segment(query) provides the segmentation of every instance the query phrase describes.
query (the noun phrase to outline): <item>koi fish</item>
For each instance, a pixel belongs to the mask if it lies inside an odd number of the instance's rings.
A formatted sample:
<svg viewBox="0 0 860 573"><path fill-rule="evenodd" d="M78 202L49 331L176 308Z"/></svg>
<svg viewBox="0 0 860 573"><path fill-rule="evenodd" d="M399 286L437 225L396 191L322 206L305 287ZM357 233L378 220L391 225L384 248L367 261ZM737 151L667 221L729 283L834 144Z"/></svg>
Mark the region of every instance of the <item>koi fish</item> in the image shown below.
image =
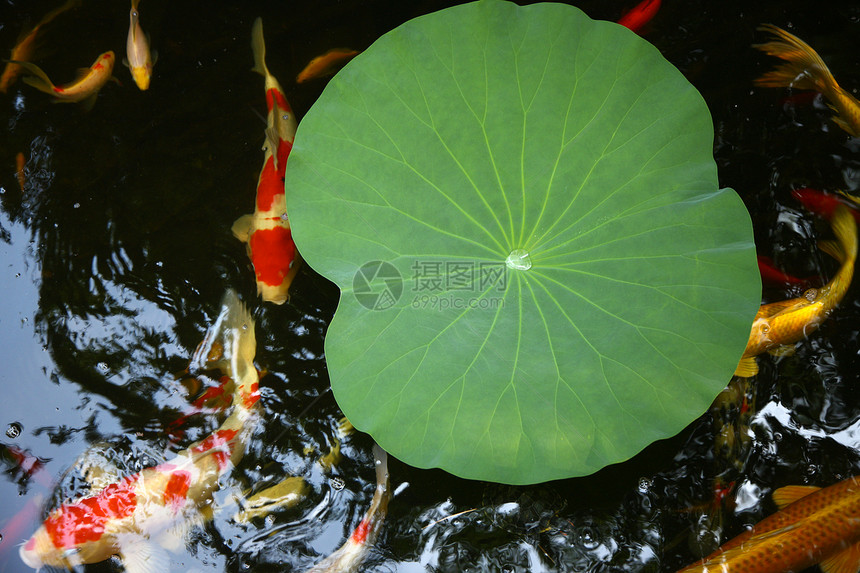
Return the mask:
<svg viewBox="0 0 860 573"><path fill-rule="evenodd" d="M130 23L127 41L127 59L124 60L124 64L129 67L134 80L140 90L144 91L149 88L153 67L157 59L157 52L154 57L150 52L149 40L147 35L143 33L139 20L139 13L138 8L139 0L131 0Z"/></svg>
<svg viewBox="0 0 860 573"><path fill-rule="evenodd" d="M853 201L850 196L843 194L836 195L823 192L815 189L805 188L801 188L792 191L792 195L809 211L830 220L838 207L843 206L848 207L856 222L860 223L860 205Z"/></svg>
<svg viewBox="0 0 860 573"><path fill-rule="evenodd" d="M176 454L174 458L112 483L88 497L64 504L52 511L34 534L20 549L20 558L30 567L50 566L72 568L79 565L99 562L119 554L127 571L134 573L151 573L167 569L167 556L163 548L165 534L202 515L211 502L220 478L240 461L257 418L256 405L259 399L258 374L253 363L256 347L253 319L233 291L229 291L225 296L220 316L207 335L207 342L217 338L222 340L236 387L231 414L215 432Z"/></svg>
<svg viewBox="0 0 860 573"><path fill-rule="evenodd" d="M387 453L379 446L375 444L373 449L376 468L376 489L369 508L358 525L344 544L336 551L319 563L308 569L305 573L347 573L357 571L369 552L378 535L387 512L388 504L391 497L387 460Z"/></svg>
<svg viewBox="0 0 860 573"><path fill-rule="evenodd" d="M27 180L26 165L27 161L22 151L16 154L16 175L19 185L19 187L22 193L24 192Z"/></svg>
<svg viewBox="0 0 860 573"><path fill-rule="evenodd" d="M842 265L833 279L820 289L808 289L802 297L761 305L752 325L750 337L743 355L735 372L735 376L748 377L756 375L758 371L755 357L765 351L775 354L782 354L792 349L791 345L800 340L817 328L824 319L841 301L852 280L857 251L857 223L846 207L839 207L833 215L831 225L838 241L827 241L819 243L819 248L839 261Z"/></svg>
<svg viewBox="0 0 860 573"><path fill-rule="evenodd" d="M55 86L41 68L29 62L18 61L14 62L33 75L25 77L23 81L39 90L54 96L58 102L84 102L87 107L91 107L95 102L96 95L112 76L111 76L115 61L115 55L113 51L109 51L100 55L91 67L80 70L78 78L71 83L61 86Z"/></svg>
<svg viewBox="0 0 860 573"><path fill-rule="evenodd" d="M644 26L651 21L658 11L661 5L661 0L642 0L639 4L624 14L616 23L626 27L632 31L637 32Z"/></svg>
<svg viewBox="0 0 860 573"><path fill-rule="evenodd" d="M773 260L768 257L759 255L757 258L758 266L762 280L767 283L774 284L783 285L804 286L810 283L811 279L802 279L785 273L777 268Z"/></svg>
<svg viewBox="0 0 860 573"><path fill-rule="evenodd" d="M282 304L289 298L289 287L299 268L301 259L291 235L290 225L286 210L285 191L285 172L287 159L292 148L297 126L295 117L279 83L268 71L265 61L265 46L261 19L257 18L252 29L252 45L255 63L253 70L264 76L268 112L264 164L258 180L255 210L253 214L242 216L232 225L232 233L246 244L256 274L257 290L265 301Z"/></svg>
<svg viewBox="0 0 860 573"><path fill-rule="evenodd" d="M12 49L11 54L0 78L0 92L6 93L21 72L22 68L18 62L23 61L27 61L31 58L35 45L35 41L38 34L42 27L46 25L59 15L64 12L80 4L80 0L69 0L61 6L53 10L43 17L26 35L22 37Z"/></svg>
<svg viewBox="0 0 860 573"><path fill-rule="evenodd" d="M779 510L728 542L704 559L679 571L683 573L718 571L725 573L752 571L759 573L778 573L788 571L801 571L819 563L822 570L829 573L844 573L856 571L860 568L860 481L853 477L823 489L812 486L788 486L775 490L773 498Z"/></svg>
<svg viewBox="0 0 860 573"><path fill-rule="evenodd" d="M296 79L296 83L303 83L312 79L323 77L332 74L347 62L360 53L359 51L343 48L336 48L330 50L323 54L312 59L298 75Z"/></svg>
<svg viewBox="0 0 860 573"><path fill-rule="evenodd" d="M755 85L763 87L789 87L804 90L815 90L823 94L836 114L831 118L838 126L853 136L860 136L860 102L838 84L822 59L808 44L790 33L774 25L764 24L757 29L772 33L776 39L764 44L754 45L756 49L788 61L754 81Z"/></svg>

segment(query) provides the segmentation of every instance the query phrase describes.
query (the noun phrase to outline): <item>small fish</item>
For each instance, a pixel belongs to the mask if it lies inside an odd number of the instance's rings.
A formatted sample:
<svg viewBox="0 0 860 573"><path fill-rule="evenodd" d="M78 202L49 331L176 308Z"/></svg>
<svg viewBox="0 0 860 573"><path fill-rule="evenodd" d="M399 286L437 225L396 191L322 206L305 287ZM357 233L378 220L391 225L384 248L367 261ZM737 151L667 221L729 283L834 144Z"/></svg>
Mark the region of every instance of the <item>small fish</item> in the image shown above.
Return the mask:
<svg viewBox="0 0 860 573"><path fill-rule="evenodd" d="M374 445L373 449L376 468L376 489L369 508L358 525L347 540L340 548L323 560L306 571L306 573L349 573L357 571L363 562L377 538L386 514L391 495L387 462L387 454L379 445Z"/></svg>
<svg viewBox="0 0 860 573"><path fill-rule="evenodd" d="M616 23L626 27L632 31L637 32L644 26L651 21L658 11L661 5L661 0L642 0L639 4L624 14Z"/></svg>
<svg viewBox="0 0 860 573"><path fill-rule="evenodd" d="M804 279L792 276L778 269L772 259L768 257L759 255L757 258L758 265L762 281L766 283L779 285L806 286L813 280L808 278Z"/></svg>
<svg viewBox="0 0 860 573"><path fill-rule="evenodd" d="M20 190L23 194L26 184L27 180L26 165L27 161L25 156L22 151L16 154L16 175L19 185Z"/></svg>
<svg viewBox="0 0 860 573"><path fill-rule="evenodd" d="M846 207L841 206L834 212L831 223L837 241L827 241L819 243L819 248L839 261L842 265L833 279L820 289L809 289L802 297L761 305L752 325L750 338L734 375L749 378L757 374L756 356L766 351L775 354L782 354L793 349L792 345L812 332L840 302L851 283L857 252L857 223Z"/></svg>
<svg viewBox="0 0 860 573"><path fill-rule="evenodd" d="M296 83L303 83L312 79L324 77L333 74L350 60L360 53L359 51L343 48L336 48L330 50L323 54L312 59L298 75L296 79Z"/></svg>
<svg viewBox="0 0 860 573"><path fill-rule="evenodd" d="M756 49L788 61L754 81L755 85L763 87L788 87L803 90L814 90L823 94L836 114L832 119L841 128L853 136L860 136L860 102L838 84L822 59L808 44L790 33L774 25L766 24L757 28L762 31L770 32L776 39L764 44L754 45Z"/></svg>
<svg viewBox="0 0 860 573"><path fill-rule="evenodd" d="M860 570L860 481L853 477L823 489L811 486L788 486L776 490L772 496L779 510L728 542L704 559L681 570L677 573L735 572L776 573L804 570L818 563L825 573L852 573Z"/></svg>
<svg viewBox="0 0 860 573"><path fill-rule="evenodd" d="M168 558L164 550L166 536L207 511L220 478L239 462L244 453L246 443L255 426L259 396L258 374L253 364L256 347L253 319L234 292L230 291L225 296L220 316L207 334L207 340L222 339L230 368L230 374L236 384L232 413L215 432L178 453L171 459L110 484L91 496L64 504L52 511L33 535L20 549L20 557L29 567L38 568L45 566L70 568L102 561L119 554L126 571L133 573L155 573L168 569Z"/></svg>
<svg viewBox="0 0 860 573"><path fill-rule="evenodd" d="M269 72L266 66L262 20L258 17L252 29L252 45L255 63L253 70L264 76L268 111L264 163L258 181L254 214L242 216L233 224L232 231L237 238L246 243L256 276L257 289L264 301L282 304L289 299L289 287L301 264L301 259L291 235L290 225L286 210L285 189L285 177L286 163L291 150L297 126L294 114L279 83Z"/></svg>
<svg viewBox="0 0 860 573"><path fill-rule="evenodd" d="M124 64L129 67L134 80L140 90L144 91L149 88L153 67L157 60L157 53L153 56L150 51L149 38L144 34L140 25L138 8L139 0L131 0L130 23L127 41L127 59L124 60Z"/></svg>
<svg viewBox="0 0 860 573"><path fill-rule="evenodd" d="M18 62L30 60L35 46L35 40L41 28L49 23L60 14L80 4L81 0L69 0L63 4L50 12L45 16L27 34L23 36L13 48L11 54L0 78L0 92L6 93L22 71L22 67Z"/></svg>
<svg viewBox="0 0 860 573"><path fill-rule="evenodd" d="M26 71L33 74L24 78L24 82L43 92L53 95L58 102L84 102L87 107L91 107L99 90L110 80L115 61L115 55L113 51L109 51L100 55L91 67L79 70L79 74L76 80L63 86L55 86L42 69L32 63L20 61L16 62Z"/></svg>
<svg viewBox="0 0 860 573"><path fill-rule="evenodd" d="M792 191L792 195L810 212L830 220L838 207L843 206L847 207L856 220L860 225L860 205L856 202L852 200L851 196L841 193L836 195L809 188L801 188Z"/></svg>

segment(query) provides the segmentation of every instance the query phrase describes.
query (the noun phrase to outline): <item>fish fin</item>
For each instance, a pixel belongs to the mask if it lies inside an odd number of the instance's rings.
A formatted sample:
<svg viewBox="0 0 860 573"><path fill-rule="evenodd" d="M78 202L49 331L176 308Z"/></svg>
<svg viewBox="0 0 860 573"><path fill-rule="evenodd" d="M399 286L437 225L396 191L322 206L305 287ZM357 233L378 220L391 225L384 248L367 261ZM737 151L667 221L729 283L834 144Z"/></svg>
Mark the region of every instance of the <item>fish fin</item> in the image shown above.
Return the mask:
<svg viewBox="0 0 860 573"><path fill-rule="evenodd" d="M781 345L768 349L767 352L773 356L778 357L784 357L793 356L796 350L794 344L784 344L786 345Z"/></svg>
<svg viewBox="0 0 860 573"><path fill-rule="evenodd" d="M823 573L856 573L860 568L860 543L855 543L844 550L823 560L819 565Z"/></svg>
<svg viewBox="0 0 860 573"><path fill-rule="evenodd" d="M253 224L253 214L248 214L240 217L235 221L231 229L234 236L243 242L248 242Z"/></svg>
<svg viewBox="0 0 860 573"><path fill-rule="evenodd" d="M839 260L841 261L849 260L854 261L857 256L858 243L857 236L857 223L847 206L839 206L834 213L831 222L832 229L841 247L845 258Z"/></svg>
<svg viewBox="0 0 860 573"><path fill-rule="evenodd" d="M31 75L25 76L23 79L24 82L41 91L53 94L54 85L43 70L35 64L28 62L13 60L6 60L9 62L19 65Z"/></svg>
<svg viewBox="0 0 860 573"><path fill-rule="evenodd" d="M787 62L770 71L754 81L755 85L763 87L789 87L799 89L811 89L827 94L837 85L835 80L826 65L814 49L799 38L776 26L769 24L765 24L757 29L769 32L776 38L772 41L752 46L770 55L781 58Z"/></svg>
<svg viewBox="0 0 860 573"><path fill-rule="evenodd" d="M122 60L122 64L128 68L131 69L131 66L129 61L127 58L123 58Z"/></svg>
<svg viewBox="0 0 860 573"><path fill-rule="evenodd" d="M92 95L80 101L80 104L83 111L88 112L93 108L96 102L97 97L97 93L93 93Z"/></svg>
<svg viewBox="0 0 860 573"><path fill-rule="evenodd" d="M151 58L151 65L154 67L158 60L158 51L156 50L151 50L150 54ZM149 36L147 33L147 38L149 38Z"/></svg>
<svg viewBox="0 0 860 573"><path fill-rule="evenodd" d="M792 485L779 488L773 492L772 497L777 506L781 510L792 503L808 495L820 490L822 488L815 486Z"/></svg>
<svg viewBox="0 0 860 573"><path fill-rule="evenodd" d="M170 570L170 558L165 549L145 538L138 535L131 539L132 535L120 537L120 557L126 573L159 573Z"/></svg>
<svg viewBox="0 0 860 573"><path fill-rule="evenodd" d="M269 74L265 61L265 55L266 51L263 33L263 27L262 20L259 16L254 22L252 30L252 47L254 58L254 67L251 69L267 78Z"/></svg>
<svg viewBox="0 0 860 573"><path fill-rule="evenodd" d="M735 376L745 378L749 378L757 375L758 369L755 356L748 357L745 357L741 359L734 373Z"/></svg>
<svg viewBox="0 0 860 573"><path fill-rule="evenodd" d="M845 259L845 252L840 243L836 241L818 241L818 248L838 261L842 263Z"/></svg>

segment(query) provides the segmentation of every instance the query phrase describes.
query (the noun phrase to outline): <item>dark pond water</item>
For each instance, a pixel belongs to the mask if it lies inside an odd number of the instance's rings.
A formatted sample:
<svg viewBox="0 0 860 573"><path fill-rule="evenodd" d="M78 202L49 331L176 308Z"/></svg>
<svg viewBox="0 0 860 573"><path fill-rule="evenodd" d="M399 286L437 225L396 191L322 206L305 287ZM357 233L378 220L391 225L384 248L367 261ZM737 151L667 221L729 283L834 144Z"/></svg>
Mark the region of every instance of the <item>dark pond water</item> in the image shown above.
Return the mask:
<svg viewBox="0 0 860 573"><path fill-rule="evenodd" d="M323 80L297 86L291 80L310 58L332 47L362 48L406 19L450 5L444 1L171 2L144 0L140 17L159 55L150 92L137 91L126 68L116 69L122 85L106 85L92 111L51 103L47 96L19 82L0 98L0 273L0 470L0 571L28 572L17 556L17 545L34 530L46 507L76 492L74 463L84 451L106 453L129 472L161 460L175 445L167 431L188 405L188 393L177 379L217 311L224 290L235 287L245 300L257 301L245 249L229 232L235 217L250 211L262 156L264 102L261 77L251 73L250 28L256 16L264 17L269 65L301 118L325 85ZM524 488L472 482L390 461L393 486L408 484L393 501L383 532L367 571L675 571L774 510L769 494L774 488L795 483L826 485L860 472L860 401L857 288L852 288L835 314L789 358L762 358L762 372L748 391L756 406L743 442L714 444L721 429L738 418L736 404L719 416L705 415L676 437L651 446L634 459L591 476ZM752 80L775 63L749 47L763 38L754 28L765 21L790 28L821 52L844 87L860 89L860 6L855 2L667 1L644 35L701 90L713 113L721 184L737 189L752 214L759 250L796 276L831 274L836 265L816 248L816 240L829 232L826 224L802 210L789 193L798 186L859 192L860 144L835 127L821 98L788 98L784 90L752 89ZM342 460L329 477L315 463L335 443L340 412L328 391L322 338L339 296L335 287L305 266L293 283L291 303L280 307L254 303L265 420L246 457L215 498L222 507L212 521L192 529L185 549L173 555L173 571L302 571L339 546L365 510L374 489L370 439L357 433L343 441ZM108 48L124 55L129 6L110 0L87 0L46 27L35 60L62 83ZM295 507L243 525L232 520L235 496L291 475L303 476L311 485L308 497ZM20 34L60 2L43 0L1 0L0 47L10 49ZM595 18L615 20L634 0L572 2ZM189 419L185 443L217 426L217 414ZM23 190L16 179L15 156L21 151L28 159ZM778 287L765 290L768 301L796 295ZM117 571L120 565L111 561L84 570ZM716 504L715 483L728 493Z"/></svg>

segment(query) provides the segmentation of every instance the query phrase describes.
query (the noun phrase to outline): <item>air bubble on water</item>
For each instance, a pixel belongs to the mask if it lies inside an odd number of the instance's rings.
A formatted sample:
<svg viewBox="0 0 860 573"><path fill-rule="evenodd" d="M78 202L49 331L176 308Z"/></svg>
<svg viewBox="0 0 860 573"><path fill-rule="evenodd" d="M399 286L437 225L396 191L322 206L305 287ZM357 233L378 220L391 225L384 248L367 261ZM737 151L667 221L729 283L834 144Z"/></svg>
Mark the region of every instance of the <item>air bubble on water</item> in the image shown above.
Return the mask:
<svg viewBox="0 0 860 573"><path fill-rule="evenodd" d="M516 270L526 270L530 269L532 265L528 251L521 249L514 249L508 256L505 262L506 262L507 267Z"/></svg>
<svg viewBox="0 0 860 573"><path fill-rule="evenodd" d="M108 364L105 362L99 362L97 365L97 369L103 374L107 374L110 370Z"/></svg>
<svg viewBox="0 0 860 573"><path fill-rule="evenodd" d="M16 438L21 435L23 428L21 424L17 422L14 422L9 424L6 430L6 436L11 439Z"/></svg>

